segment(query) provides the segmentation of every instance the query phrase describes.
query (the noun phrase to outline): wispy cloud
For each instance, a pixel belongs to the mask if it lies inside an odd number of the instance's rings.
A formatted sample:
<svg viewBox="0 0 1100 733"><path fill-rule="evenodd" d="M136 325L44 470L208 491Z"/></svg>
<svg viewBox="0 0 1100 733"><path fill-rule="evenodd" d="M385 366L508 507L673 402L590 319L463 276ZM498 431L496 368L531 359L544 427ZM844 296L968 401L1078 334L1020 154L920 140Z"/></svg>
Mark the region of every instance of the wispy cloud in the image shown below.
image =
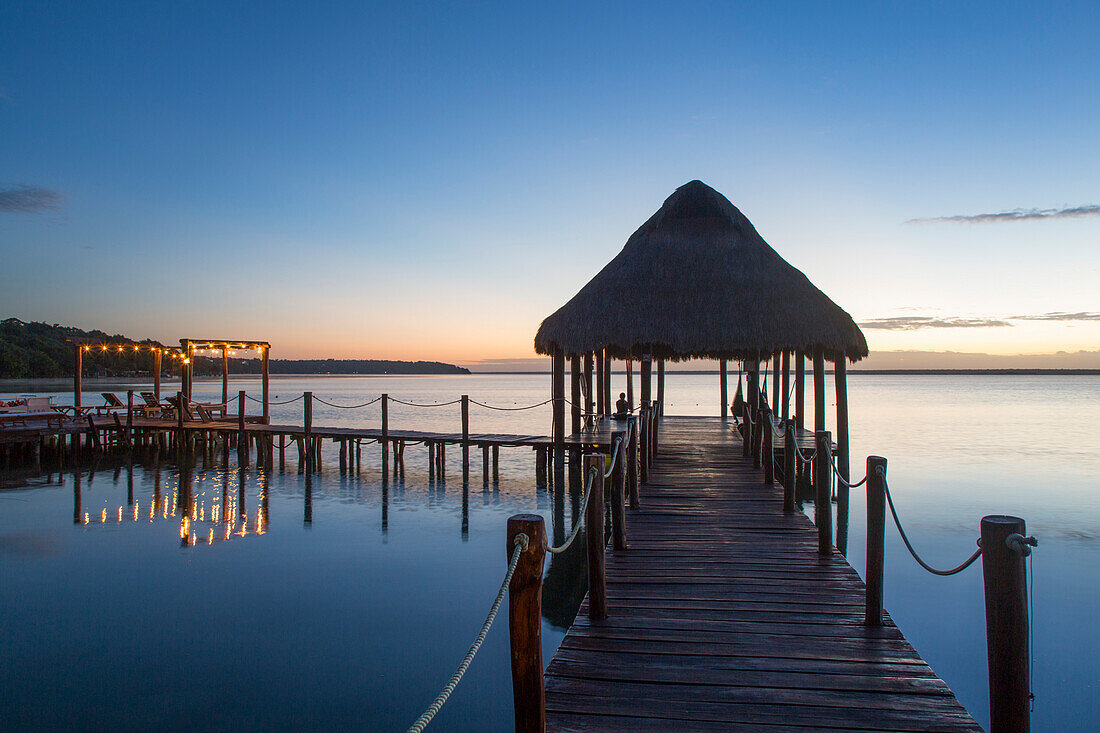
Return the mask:
<svg viewBox="0 0 1100 733"><path fill-rule="evenodd" d="M911 316L900 316L868 320L859 324L860 328L869 329L904 331L910 331L931 328L978 328L1012 326L1007 320L991 318L939 317Z"/></svg>
<svg viewBox="0 0 1100 733"><path fill-rule="evenodd" d="M59 193L51 189L35 186L20 185L0 190L0 213L36 213L60 208L63 198Z"/></svg>
<svg viewBox="0 0 1100 733"><path fill-rule="evenodd" d="M1100 204L1088 204L1080 206L1055 209L1018 209L995 213L987 213L968 215L957 215L911 219L904 222L908 224L939 223L989 223L1027 221L1050 219L1077 218L1092 216L1100 216Z"/></svg>
<svg viewBox="0 0 1100 733"><path fill-rule="evenodd" d="M985 317L899 316L870 319L859 324L861 328L872 330L910 331L933 328L969 328L1012 327L1014 321L1081 322L1100 321L1100 312L1049 312L1038 314L1029 314L1000 317Z"/></svg>
<svg viewBox="0 0 1100 733"><path fill-rule="evenodd" d="M1012 316L1009 320L1036 321L1052 321L1061 322L1084 321L1100 321L1100 312L1078 312L1074 313L1066 312L1048 312L1050 313L1026 315Z"/></svg>

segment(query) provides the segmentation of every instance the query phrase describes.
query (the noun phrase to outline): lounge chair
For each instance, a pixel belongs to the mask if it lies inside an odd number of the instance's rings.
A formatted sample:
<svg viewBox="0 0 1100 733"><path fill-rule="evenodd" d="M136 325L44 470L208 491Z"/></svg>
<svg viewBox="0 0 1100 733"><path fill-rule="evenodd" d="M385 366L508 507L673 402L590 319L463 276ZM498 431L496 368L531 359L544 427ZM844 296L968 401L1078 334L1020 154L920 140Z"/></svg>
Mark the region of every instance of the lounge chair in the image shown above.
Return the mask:
<svg viewBox="0 0 1100 733"><path fill-rule="evenodd" d="M104 392L100 394L105 400L104 404L96 407L96 414L110 414L115 411L127 409L127 404L120 399L116 394L109 392Z"/></svg>

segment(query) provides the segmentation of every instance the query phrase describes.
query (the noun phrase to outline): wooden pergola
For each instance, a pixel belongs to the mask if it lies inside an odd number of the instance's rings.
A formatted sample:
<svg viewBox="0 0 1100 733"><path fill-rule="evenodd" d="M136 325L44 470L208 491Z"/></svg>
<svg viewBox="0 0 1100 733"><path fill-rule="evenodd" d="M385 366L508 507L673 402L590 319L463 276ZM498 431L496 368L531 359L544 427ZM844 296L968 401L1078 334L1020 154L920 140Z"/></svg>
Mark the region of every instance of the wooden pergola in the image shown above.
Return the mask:
<svg viewBox="0 0 1100 733"><path fill-rule="evenodd" d="M180 339L180 351L182 355L181 390L188 400L192 399L194 359L196 352L207 351L220 352L222 364L222 404L228 403L228 360L231 352L242 351L256 351L260 353L261 364L263 423L269 422L269 361L270 343L264 341L211 339Z"/></svg>

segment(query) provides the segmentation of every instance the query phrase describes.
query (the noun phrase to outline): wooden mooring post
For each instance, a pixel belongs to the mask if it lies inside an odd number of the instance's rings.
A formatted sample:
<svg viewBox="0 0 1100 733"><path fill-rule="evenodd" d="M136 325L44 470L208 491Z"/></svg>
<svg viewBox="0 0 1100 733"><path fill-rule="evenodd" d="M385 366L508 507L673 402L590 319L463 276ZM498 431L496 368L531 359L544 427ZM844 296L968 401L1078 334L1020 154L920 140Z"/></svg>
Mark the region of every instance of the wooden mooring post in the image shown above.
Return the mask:
<svg viewBox="0 0 1100 733"><path fill-rule="evenodd" d="M248 467L250 459L249 456L249 443L248 436L245 429L245 407L246 395L245 391L239 391L238 398L238 461L240 466L244 467Z"/></svg>
<svg viewBox="0 0 1100 733"><path fill-rule="evenodd" d="M820 430L815 433L816 447L814 462L815 474L815 516L814 521L817 528L818 540L818 553L823 554L831 554L833 545L832 518L832 507L830 487L830 479L832 470L829 456L831 448L831 436L828 431Z"/></svg>
<svg viewBox="0 0 1100 733"><path fill-rule="evenodd" d="M885 523L885 494L887 459L875 456L868 456L866 461L867 531L866 566L865 581L866 587L865 610L865 624L869 626L881 626L883 610L884 543Z"/></svg>
<svg viewBox="0 0 1100 733"><path fill-rule="evenodd" d="M783 503L785 512L794 512L796 507L797 454L796 435L796 430L792 421L788 419L785 423L784 448L783 489Z"/></svg>
<svg viewBox="0 0 1100 733"><path fill-rule="evenodd" d="M775 454L774 451L774 432L769 411L765 408L761 414L763 426L762 435L763 444L762 449L762 457L764 472L764 484L771 487L774 483Z"/></svg>
<svg viewBox="0 0 1100 733"><path fill-rule="evenodd" d="M312 439L313 392L304 392L303 397L303 426L305 461L307 471L313 471L314 455L314 449Z"/></svg>
<svg viewBox="0 0 1100 733"><path fill-rule="evenodd" d="M604 518L604 478L605 462L603 454L584 455L583 462L583 481L587 484L588 476L594 472L590 496L587 501L586 512L584 519L587 542L588 575L589 581L589 620L599 620L607 618Z"/></svg>
<svg viewBox="0 0 1100 733"><path fill-rule="evenodd" d="M469 395L461 395L461 417L462 439L462 459L463 481L468 484L469 478L469 468L470 464L469 457Z"/></svg>
<svg viewBox="0 0 1100 733"><path fill-rule="evenodd" d="M612 458L615 462L611 475L610 496L611 505L610 510L612 522L612 540L613 548L618 551L627 549L625 518L624 487L625 467L627 456L626 434L621 431L611 433L611 444L613 448L619 442L617 459L613 451Z"/></svg>
<svg viewBox="0 0 1100 733"><path fill-rule="evenodd" d="M515 724L516 733L544 733L546 721L541 635L542 590L546 544L545 522L538 514L518 514L508 518L506 556L510 560L515 549L516 536L524 533L528 538L528 547L521 554L509 584L509 633Z"/></svg>
<svg viewBox="0 0 1100 733"><path fill-rule="evenodd" d="M638 486L639 482L638 469L638 417L630 417L629 422L629 439L624 456L626 460L627 480L629 499L631 509L638 509L640 505Z"/></svg>
<svg viewBox="0 0 1100 733"><path fill-rule="evenodd" d="M383 472L385 473L387 468L389 448L389 429L388 406L388 394L381 394L381 446L383 466ZM431 450L429 450L429 461L431 458Z"/></svg>
<svg viewBox="0 0 1100 733"><path fill-rule="evenodd" d="M1030 684L1028 639L1029 631L1027 596L1026 558L1036 540L1026 537L1025 520L1014 516L992 515L981 519L981 542L985 597L990 703L990 733L1028 733L1030 729Z"/></svg>

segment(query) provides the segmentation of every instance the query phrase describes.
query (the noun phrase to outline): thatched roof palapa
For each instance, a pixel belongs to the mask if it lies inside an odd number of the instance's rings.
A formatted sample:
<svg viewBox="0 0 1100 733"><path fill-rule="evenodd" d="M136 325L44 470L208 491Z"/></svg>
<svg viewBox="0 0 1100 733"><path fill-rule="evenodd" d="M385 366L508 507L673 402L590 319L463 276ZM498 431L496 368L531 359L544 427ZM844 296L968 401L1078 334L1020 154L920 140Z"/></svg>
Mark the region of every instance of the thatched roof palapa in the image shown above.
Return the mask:
<svg viewBox="0 0 1100 733"><path fill-rule="evenodd" d="M865 338L853 319L769 246L745 216L720 193L696 179L678 188L654 215L629 238L621 252L563 306L543 321L534 340L539 354L578 354L605 349L613 358L639 358L645 355L676 361L697 358L759 360L788 349L811 353L822 348L830 361L845 356L854 362L869 354Z"/></svg>

